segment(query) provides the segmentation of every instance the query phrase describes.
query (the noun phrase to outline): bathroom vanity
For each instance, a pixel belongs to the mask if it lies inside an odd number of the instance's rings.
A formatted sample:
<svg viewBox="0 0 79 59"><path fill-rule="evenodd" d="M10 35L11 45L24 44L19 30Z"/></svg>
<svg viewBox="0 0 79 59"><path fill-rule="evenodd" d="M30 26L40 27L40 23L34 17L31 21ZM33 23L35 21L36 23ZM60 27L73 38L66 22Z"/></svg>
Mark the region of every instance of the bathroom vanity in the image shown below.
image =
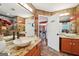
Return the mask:
<svg viewBox="0 0 79 59"><path fill-rule="evenodd" d="M65 34L67 35L61 35L60 38L60 51L63 52L75 55L79 55L79 35L72 34L74 35L70 34L69 35Z"/></svg>
<svg viewBox="0 0 79 59"><path fill-rule="evenodd" d="M27 46L21 47L19 47L14 44L10 42L11 43L7 43L7 46L9 50L8 53L10 56L40 56L41 54L41 40L37 37L32 37L28 39L32 39L31 44ZM28 40L27 38L26 40Z"/></svg>

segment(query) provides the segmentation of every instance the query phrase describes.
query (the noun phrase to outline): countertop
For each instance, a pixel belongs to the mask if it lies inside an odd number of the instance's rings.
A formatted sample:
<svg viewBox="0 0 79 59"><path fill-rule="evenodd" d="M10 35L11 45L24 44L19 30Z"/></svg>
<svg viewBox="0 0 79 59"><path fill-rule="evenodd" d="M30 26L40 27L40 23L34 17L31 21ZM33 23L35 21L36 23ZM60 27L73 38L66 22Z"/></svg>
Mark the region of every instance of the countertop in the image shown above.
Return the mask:
<svg viewBox="0 0 79 59"><path fill-rule="evenodd" d="M26 47L19 47L15 46L12 42L9 42L7 43L8 53L10 56L24 56L26 54L35 46L42 40L37 37L32 37L27 39L32 39L32 41L30 45Z"/></svg>
<svg viewBox="0 0 79 59"><path fill-rule="evenodd" d="M75 39L79 39L79 35L75 34L65 33L63 33L58 36L61 38L66 38Z"/></svg>
<svg viewBox="0 0 79 59"><path fill-rule="evenodd" d="M7 41L12 40L13 36L14 35L9 35L11 36L1 36L2 38L0 40L4 40ZM15 38L17 37L16 35Z"/></svg>

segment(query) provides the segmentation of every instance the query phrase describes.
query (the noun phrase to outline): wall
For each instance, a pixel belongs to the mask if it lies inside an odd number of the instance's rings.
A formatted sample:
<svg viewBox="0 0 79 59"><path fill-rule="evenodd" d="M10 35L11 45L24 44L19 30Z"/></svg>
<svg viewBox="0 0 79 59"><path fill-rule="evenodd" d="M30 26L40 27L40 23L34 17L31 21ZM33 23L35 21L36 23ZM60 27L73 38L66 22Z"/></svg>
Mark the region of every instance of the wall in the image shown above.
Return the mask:
<svg viewBox="0 0 79 59"><path fill-rule="evenodd" d="M34 12L35 24L35 32L38 37L38 19L39 15L50 16L53 14L49 12L36 9Z"/></svg>
<svg viewBox="0 0 79 59"><path fill-rule="evenodd" d="M76 33L79 34L79 4L76 8L75 16L76 22Z"/></svg>
<svg viewBox="0 0 79 59"><path fill-rule="evenodd" d="M75 8L71 8L67 9L61 10L53 12L52 11L52 15L56 13L61 13L59 14L66 13L70 13L70 15L74 15L75 14L74 10L75 12Z"/></svg>
<svg viewBox="0 0 79 59"><path fill-rule="evenodd" d="M72 8L61 10L53 12L49 12L36 9L35 8L31 3L28 3L28 4L33 10L33 12L35 20L35 32L37 36L38 34L38 16L41 15L50 16L55 14L58 13L60 14L68 12L66 13L70 13L71 16L76 16L74 15L79 13L79 6ZM76 24L75 26L75 28L74 32L76 33L79 32L78 27L76 27L76 25L78 24L78 19L76 22L76 17L74 21L71 22L74 24Z"/></svg>
<svg viewBox="0 0 79 59"><path fill-rule="evenodd" d="M68 8L70 9L66 9L53 12L50 12L39 10L36 9L34 15L35 13L34 17L35 15L35 22L36 26L35 24L36 32L37 35L38 33L38 16L40 15L49 16L53 15L57 13L61 14L66 13L70 13L71 16L74 16L76 12L75 13L75 8ZM75 23L77 21L72 22ZM76 31L77 30L73 31L76 32Z"/></svg>
<svg viewBox="0 0 79 59"><path fill-rule="evenodd" d="M61 10L53 12L52 11L52 15L56 14L57 13L61 14L66 13L70 13L70 17L73 17L73 20L72 18L70 22L75 26L73 28L75 29L71 31L75 33L77 32L76 27L76 18L74 18L76 13L76 7L75 7L73 8L72 8Z"/></svg>

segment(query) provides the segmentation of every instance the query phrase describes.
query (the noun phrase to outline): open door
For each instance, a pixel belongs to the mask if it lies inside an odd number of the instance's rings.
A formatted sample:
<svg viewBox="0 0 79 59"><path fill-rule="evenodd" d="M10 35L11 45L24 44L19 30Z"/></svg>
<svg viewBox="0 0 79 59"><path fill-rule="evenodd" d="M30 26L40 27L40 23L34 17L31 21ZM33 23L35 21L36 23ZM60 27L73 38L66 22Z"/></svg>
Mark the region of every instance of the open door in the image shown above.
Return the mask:
<svg viewBox="0 0 79 59"><path fill-rule="evenodd" d="M59 35L61 31L61 24L59 22L59 18L58 14L55 14L55 15L48 17L47 30L47 36L48 42L48 46L58 51L59 51Z"/></svg>

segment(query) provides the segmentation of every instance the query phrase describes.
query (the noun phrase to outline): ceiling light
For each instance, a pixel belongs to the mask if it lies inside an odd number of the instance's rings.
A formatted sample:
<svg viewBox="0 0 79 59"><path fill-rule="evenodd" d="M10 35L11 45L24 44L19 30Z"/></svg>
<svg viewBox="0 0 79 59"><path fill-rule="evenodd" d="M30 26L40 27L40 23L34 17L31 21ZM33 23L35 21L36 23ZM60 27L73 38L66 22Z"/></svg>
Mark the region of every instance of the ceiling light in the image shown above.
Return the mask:
<svg viewBox="0 0 79 59"><path fill-rule="evenodd" d="M10 15L10 13L6 13L6 15Z"/></svg>
<svg viewBox="0 0 79 59"><path fill-rule="evenodd" d="M20 3L20 4L32 12L33 11L31 7L27 6L29 5L25 3Z"/></svg>
<svg viewBox="0 0 79 59"><path fill-rule="evenodd" d="M19 19L18 23L22 23L21 19L20 21Z"/></svg>
<svg viewBox="0 0 79 59"><path fill-rule="evenodd" d="M15 11L15 9L13 8L10 9L13 11Z"/></svg>
<svg viewBox="0 0 79 59"><path fill-rule="evenodd" d="M44 24L38 24L41 25L46 25L46 23L42 23Z"/></svg>
<svg viewBox="0 0 79 59"><path fill-rule="evenodd" d="M4 26L2 26L2 29L4 30L8 29Z"/></svg>
<svg viewBox="0 0 79 59"><path fill-rule="evenodd" d="M74 17L70 17L70 19L74 19Z"/></svg>
<svg viewBox="0 0 79 59"><path fill-rule="evenodd" d="M65 13L63 14L58 15L60 16L65 16L71 14L69 13Z"/></svg>

